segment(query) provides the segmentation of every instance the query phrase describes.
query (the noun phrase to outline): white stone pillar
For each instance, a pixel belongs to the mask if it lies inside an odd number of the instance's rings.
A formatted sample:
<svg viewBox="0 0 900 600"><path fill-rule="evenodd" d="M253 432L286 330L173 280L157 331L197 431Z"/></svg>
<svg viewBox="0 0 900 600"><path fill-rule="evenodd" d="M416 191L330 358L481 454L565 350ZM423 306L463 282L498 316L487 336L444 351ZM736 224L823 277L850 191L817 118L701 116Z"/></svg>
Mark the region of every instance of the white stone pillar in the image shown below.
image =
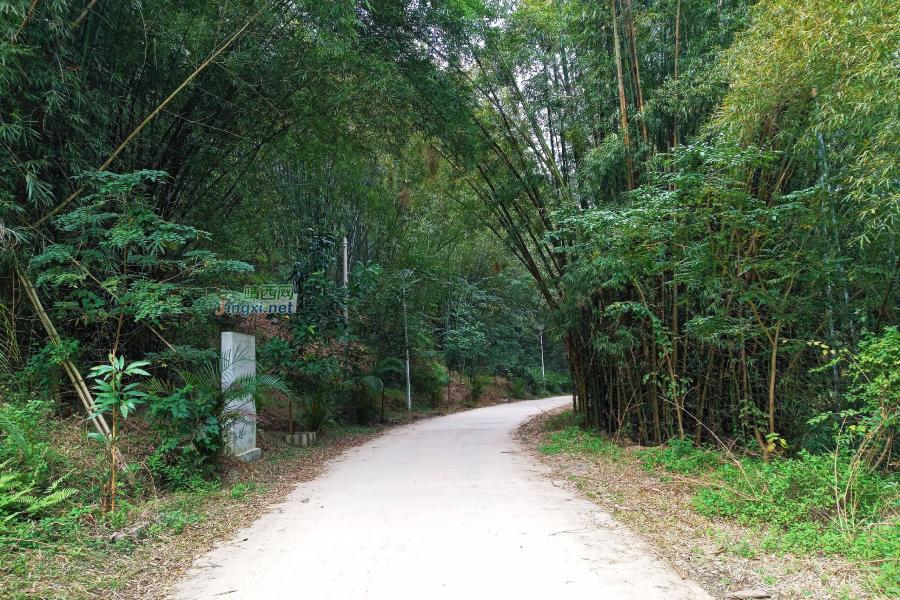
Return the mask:
<svg viewBox="0 0 900 600"><path fill-rule="evenodd" d="M256 445L256 408L250 395L230 401L226 408L226 413L239 413L238 417L232 421L231 426L225 434L225 440L227 452L243 460L251 461L261 457L261 451ZM222 385L224 389L240 376L255 375L255 340L253 336L232 332L222 332L221 337Z"/></svg>

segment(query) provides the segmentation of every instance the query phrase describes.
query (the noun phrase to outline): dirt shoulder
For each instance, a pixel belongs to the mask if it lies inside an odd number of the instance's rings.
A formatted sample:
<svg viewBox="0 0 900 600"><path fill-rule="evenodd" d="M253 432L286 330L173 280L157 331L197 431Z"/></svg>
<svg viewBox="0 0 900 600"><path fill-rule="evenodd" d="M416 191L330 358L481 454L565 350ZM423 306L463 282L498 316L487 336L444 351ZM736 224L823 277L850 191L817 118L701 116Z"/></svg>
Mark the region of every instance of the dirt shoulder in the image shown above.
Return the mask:
<svg viewBox="0 0 900 600"><path fill-rule="evenodd" d="M191 568L195 559L233 537L235 532L248 526L285 499L297 483L314 480L325 472L333 461L338 460L348 450L364 443L384 432L385 428L356 428L325 437L321 444L306 448L291 447L281 441L282 435L262 433L264 454L260 460L250 463L233 460L227 464L231 468L226 489L212 496L195 509L194 513L202 517L197 523L189 524L178 533L170 528L165 534L150 542L134 555L134 569L128 572L121 589L114 597L131 600L154 600L166 598L169 587Z"/></svg>
<svg viewBox="0 0 900 600"><path fill-rule="evenodd" d="M634 454L636 447L626 448L620 453L577 451L573 453L545 454L536 449L548 441L550 435L545 429L546 421L566 409L562 408L536 416L518 430L518 439L523 450L550 469L548 476L555 485L565 487L577 494L590 499L615 518L646 539L682 576L694 579L712 595L725 598L745 589L768 593L774 600L870 598L860 572L855 565L834 557L817 557L774 554L762 549L763 531L730 521L705 517L691 508L692 493L697 484L646 471Z"/></svg>

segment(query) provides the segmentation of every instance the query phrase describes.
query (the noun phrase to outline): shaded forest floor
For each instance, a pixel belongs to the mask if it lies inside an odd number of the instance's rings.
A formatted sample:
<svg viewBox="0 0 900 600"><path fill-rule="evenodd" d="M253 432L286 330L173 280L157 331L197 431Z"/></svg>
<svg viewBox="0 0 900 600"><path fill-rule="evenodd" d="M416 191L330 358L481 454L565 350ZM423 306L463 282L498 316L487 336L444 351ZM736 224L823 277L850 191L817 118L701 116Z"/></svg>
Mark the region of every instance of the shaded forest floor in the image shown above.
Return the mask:
<svg viewBox="0 0 900 600"><path fill-rule="evenodd" d="M648 540L663 559L673 565L683 577L691 577L715 597L727 597L738 590L758 590L768 592L774 600L789 600L805 598L871 598L879 596L869 591L865 572L854 563L835 556L807 556L768 552L762 548L766 532L725 519L714 519L700 514L691 507L693 492L701 482L674 477L669 473L646 470L635 453L639 448L633 445L615 453L596 451L575 447L571 451L547 454L539 449L550 442L553 433L567 425L559 416L567 409L561 408L537 416L519 429L519 440L526 451L551 469L550 478L554 485L565 487L589 499Z"/></svg>

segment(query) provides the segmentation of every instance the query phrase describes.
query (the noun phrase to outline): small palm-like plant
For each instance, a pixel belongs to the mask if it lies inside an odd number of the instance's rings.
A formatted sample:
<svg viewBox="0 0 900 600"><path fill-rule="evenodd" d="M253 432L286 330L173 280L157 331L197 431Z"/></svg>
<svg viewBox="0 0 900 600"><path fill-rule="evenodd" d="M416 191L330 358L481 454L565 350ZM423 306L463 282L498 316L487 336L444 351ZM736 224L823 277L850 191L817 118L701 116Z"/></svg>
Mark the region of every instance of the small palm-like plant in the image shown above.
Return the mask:
<svg viewBox="0 0 900 600"><path fill-rule="evenodd" d="M270 391L289 392L285 383L280 377L267 374L232 377L237 368L249 361L241 356L230 357L226 356L222 360L210 363L195 372L183 370L177 372L184 385L178 388L172 383L154 378L147 386L147 392L152 396L151 411L155 416L164 418L168 421L167 436L162 449L166 451L181 448L185 454L194 455L199 462L221 448L221 440L227 436L229 428L245 417L241 412L228 409L235 401L249 397L256 405L264 394Z"/></svg>
<svg viewBox="0 0 900 600"><path fill-rule="evenodd" d="M378 361L373 367L368 375L362 378L365 382L364 385L372 391L373 395L380 392L381 398L381 417L384 418L384 409L385 387L384 378L390 373L403 373L405 368L404 362L396 358L390 357Z"/></svg>
<svg viewBox="0 0 900 600"><path fill-rule="evenodd" d="M138 361L126 365L124 356L118 358L111 354L109 356L110 364L97 366L90 372L95 379L96 384L93 389L98 391L95 401L95 413L90 417L94 418L108 412L112 412L112 430L108 438L98 433L90 433L91 437L108 441L110 450L111 463L110 476L110 510L115 512L117 454L116 449L118 438L117 422L120 412L123 419L127 419L129 413L133 412L138 404L142 402L147 395L137 389L140 384L135 382L126 385L124 381L127 377L150 375L140 367L148 365L147 361Z"/></svg>
<svg viewBox="0 0 900 600"><path fill-rule="evenodd" d="M324 425L332 415L332 405L329 396L332 391L333 386L325 382L319 385L313 392L305 396L302 400L302 406L301 417L307 428L311 431L320 431Z"/></svg>
<svg viewBox="0 0 900 600"><path fill-rule="evenodd" d="M0 515L5 515L2 520L7 522L20 515L34 517L47 510L63 502L77 493L76 489L60 487L68 475L58 479L48 487L41 490L33 478L29 481L26 475L15 472L0 472ZM0 470L6 468L10 461L0 462Z"/></svg>
<svg viewBox="0 0 900 600"><path fill-rule="evenodd" d="M375 409L374 401L380 394L381 398L381 416L384 416L385 377L390 373L402 373L404 369L404 364L396 358L387 358L377 362L367 373L340 382L337 386L348 392L351 396L353 401L352 409L358 423L363 424L367 422ZM306 398L307 407L318 406L319 402L318 398L321 394L321 388ZM311 419L309 415L304 415L305 420L309 423ZM324 423L327 418L315 419ZM309 407L305 410L309 414ZM323 407L328 405L324 402Z"/></svg>

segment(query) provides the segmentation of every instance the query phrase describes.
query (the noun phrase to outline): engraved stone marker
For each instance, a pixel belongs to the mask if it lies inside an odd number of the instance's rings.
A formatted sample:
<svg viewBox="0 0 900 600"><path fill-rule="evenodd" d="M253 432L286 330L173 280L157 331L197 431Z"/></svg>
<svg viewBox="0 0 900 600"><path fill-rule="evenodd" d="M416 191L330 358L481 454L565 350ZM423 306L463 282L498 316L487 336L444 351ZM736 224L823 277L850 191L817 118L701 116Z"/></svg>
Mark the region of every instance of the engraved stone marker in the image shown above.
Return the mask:
<svg viewBox="0 0 900 600"><path fill-rule="evenodd" d="M226 408L226 413L238 413L238 417L232 424L225 437L228 453L246 461L257 460L261 455L261 450L256 447L256 409L252 398L248 395L231 401ZM223 332L221 336L222 383L223 389L236 379L246 375L255 375L255 340L253 336L232 332Z"/></svg>

